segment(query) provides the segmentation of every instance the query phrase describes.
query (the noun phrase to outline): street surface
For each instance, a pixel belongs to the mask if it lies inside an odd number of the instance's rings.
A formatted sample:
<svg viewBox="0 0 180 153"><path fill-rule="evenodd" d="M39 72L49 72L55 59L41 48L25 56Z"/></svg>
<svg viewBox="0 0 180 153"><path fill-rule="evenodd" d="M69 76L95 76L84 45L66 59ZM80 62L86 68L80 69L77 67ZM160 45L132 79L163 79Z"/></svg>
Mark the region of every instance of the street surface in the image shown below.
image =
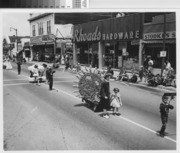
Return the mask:
<svg viewBox="0 0 180 153"><path fill-rule="evenodd" d="M38 86L28 82L29 72L27 69L28 65L22 65L22 71L21 75L17 75L17 71L16 64L12 62L13 66L13 70L3 70L3 115L4 148L6 150L72 150L176 150L176 101L172 101L171 103L175 108L169 112L169 118L166 131L169 135L163 138L156 135L156 131L160 130L161 124L159 107L164 90L158 89L141 88L132 84L128 84L124 82L114 81L110 81L111 92L114 87L118 87L121 93L123 105L121 108L121 116L116 116L110 115L109 119L101 118L101 112L94 112L90 109L81 100L78 96L78 89L73 85L77 85L78 80L74 73L58 70L57 69L54 75L54 90L50 91L48 89L48 85L44 83Z"/></svg>

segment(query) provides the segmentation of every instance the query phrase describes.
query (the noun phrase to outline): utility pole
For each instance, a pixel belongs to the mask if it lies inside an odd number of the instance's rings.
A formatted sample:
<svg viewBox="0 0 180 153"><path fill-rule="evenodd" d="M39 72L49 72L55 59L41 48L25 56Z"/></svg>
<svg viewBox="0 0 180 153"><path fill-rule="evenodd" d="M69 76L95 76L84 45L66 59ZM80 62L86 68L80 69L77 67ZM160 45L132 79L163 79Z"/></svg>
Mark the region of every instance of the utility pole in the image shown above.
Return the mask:
<svg viewBox="0 0 180 153"><path fill-rule="evenodd" d="M166 13L164 13L164 20L163 33L163 51L165 51L165 47L166 45L165 41L166 37L165 39L166 35ZM163 56L162 58L162 62L161 73L161 77L164 69L164 62L165 58Z"/></svg>
<svg viewBox="0 0 180 153"><path fill-rule="evenodd" d="M17 29L12 27L10 27L10 32L12 28L14 31L15 29L16 35L16 39L17 51L16 56L17 58L18 48L18 40L17 33Z"/></svg>

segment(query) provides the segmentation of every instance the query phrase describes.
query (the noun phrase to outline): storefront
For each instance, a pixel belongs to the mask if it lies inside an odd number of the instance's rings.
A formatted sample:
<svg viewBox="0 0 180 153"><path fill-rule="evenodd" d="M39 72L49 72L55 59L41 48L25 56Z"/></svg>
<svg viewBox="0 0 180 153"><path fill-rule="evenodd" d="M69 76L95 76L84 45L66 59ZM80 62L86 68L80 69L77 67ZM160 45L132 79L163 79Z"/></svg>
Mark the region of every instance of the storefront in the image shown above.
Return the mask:
<svg viewBox="0 0 180 153"><path fill-rule="evenodd" d="M161 51L163 51L163 30L164 28L163 15L159 16L158 16L153 19L152 23L144 25L143 44L144 48L143 49L143 57L148 56L152 57L151 58L154 62L154 68L156 69L160 69L158 70L159 72L157 73L161 73L162 64L162 60ZM175 13L171 13L166 15L166 21L165 32L166 30L165 39L165 50L166 54L164 58L166 59L164 60L169 60L173 68L176 69L176 28L175 17Z"/></svg>
<svg viewBox="0 0 180 153"><path fill-rule="evenodd" d="M73 40L74 46L74 53L75 59L74 63L89 64L87 65L97 66L100 68L110 66L110 65L114 68L118 68L122 67L133 68L134 66L139 67L139 40L141 37L141 14L136 14L118 18L114 18L103 20L86 23L79 25L74 26ZM133 43L135 41L138 43Z"/></svg>
<svg viewBox="0 0 180 153"><path fill-rule="evenodd" d="M30 39L30 43L32 52L32 60L37 61L48 61L48 62L52 60L53 60L55 53L55 36L53 35L45 35L41 36L33 37Z"/></svg>
<svg viewBox="0 0 180 153"><path fill-rule="evenodd" d="M25 42L24 45L23 49L24 55L25 60L28 61L30 60L31 56L30 46L30 42Z"/></svg>

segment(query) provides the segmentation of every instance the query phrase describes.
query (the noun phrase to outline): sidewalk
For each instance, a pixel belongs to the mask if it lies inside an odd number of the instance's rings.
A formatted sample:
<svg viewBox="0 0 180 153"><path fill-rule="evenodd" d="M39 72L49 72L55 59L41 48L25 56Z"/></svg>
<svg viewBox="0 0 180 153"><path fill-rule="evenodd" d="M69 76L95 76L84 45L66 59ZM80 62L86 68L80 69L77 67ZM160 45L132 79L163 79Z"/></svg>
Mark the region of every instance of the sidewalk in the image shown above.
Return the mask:
<svg viewBox="0 0 180 153"><path fill-rule="evenodd" d="M137 83L132 83L128 82L127 83L135 86L139 86L152 89L166 90L168 92L176 92L176 88L171 86L167 86L159 85L156 87L148 86L148 85L147 83L143 81L142 82L138 81L140 80L139 76L138 79ZM54 64L52 63L43 62L31 61L27 61L26 64L31 65L35 64L37 63L41 65L44 64L48 64L46 65L51 66ZM116 69L112 71L114 71L114 77L118 77L117 76L119 73L120 72ZM65 68L65 65L60 65L60 67L56 69L62 69L64 72ZM81 66L82 70L83 70L85 69L85 66ZM102 71L106 71L106 69L104 68L102 69L100 70ZM131 75L131 73L129 72L126 74ZM92 68L92 71L94 71L94 68ZM89 69L87 66L86 68ZM126 84L126 81L124 81L125 82ZM73 73L75 73L74 71Z"/></svg>

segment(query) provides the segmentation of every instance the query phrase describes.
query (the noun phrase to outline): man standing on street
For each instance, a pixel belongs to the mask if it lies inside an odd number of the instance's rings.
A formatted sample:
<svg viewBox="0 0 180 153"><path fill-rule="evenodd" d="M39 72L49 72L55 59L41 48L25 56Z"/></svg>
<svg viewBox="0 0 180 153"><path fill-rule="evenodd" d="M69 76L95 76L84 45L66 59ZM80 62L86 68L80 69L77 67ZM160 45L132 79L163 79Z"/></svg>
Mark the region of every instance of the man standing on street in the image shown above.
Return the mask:
<svg viewBox="0 0 180 153"><path fill-rule="evenodd" d="M56 73L54 72L56 71L52 70L51 66L47 71L47 75L49 86L49 90L52 90L53 88L53 73Z"/></svg>
<svg viewBox="0 0 180 153"><path fill-rule="evenodd" d="M101 86L101 92L100 90L101 100L101 104L100 104L103 110L103 117L105 118L109 118L109 113L107 111L110 107L110 86L109 81L111 74L106 74L104 78L104 80Z"/></svg>
<svg viewBox="0 0 180 153"><path fill-rule="evenodd" d="M18 60L17 64L18 74L19 76L21 72L21 65L22 63Z"/></svg>

